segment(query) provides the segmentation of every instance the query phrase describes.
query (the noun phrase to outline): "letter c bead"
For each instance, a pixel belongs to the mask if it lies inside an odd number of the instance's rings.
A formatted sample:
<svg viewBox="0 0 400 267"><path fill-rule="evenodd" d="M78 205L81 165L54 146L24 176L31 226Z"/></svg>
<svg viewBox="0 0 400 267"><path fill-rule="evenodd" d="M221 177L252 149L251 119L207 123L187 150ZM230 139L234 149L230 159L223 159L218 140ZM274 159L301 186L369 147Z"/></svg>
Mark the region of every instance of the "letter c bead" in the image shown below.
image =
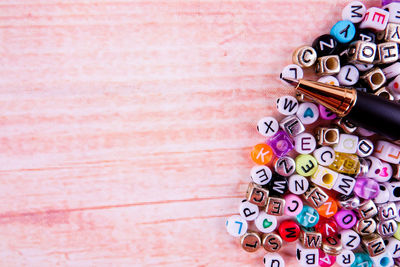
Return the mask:
<svg viewBox="0 0 400 267"><path fill-rule="evenodd" d="M293 194L289 194L284 197L285 201L285 203L284 214L288 216L296 216L302 211L303 207L303 203L301 199L297 196Z"/></svg>

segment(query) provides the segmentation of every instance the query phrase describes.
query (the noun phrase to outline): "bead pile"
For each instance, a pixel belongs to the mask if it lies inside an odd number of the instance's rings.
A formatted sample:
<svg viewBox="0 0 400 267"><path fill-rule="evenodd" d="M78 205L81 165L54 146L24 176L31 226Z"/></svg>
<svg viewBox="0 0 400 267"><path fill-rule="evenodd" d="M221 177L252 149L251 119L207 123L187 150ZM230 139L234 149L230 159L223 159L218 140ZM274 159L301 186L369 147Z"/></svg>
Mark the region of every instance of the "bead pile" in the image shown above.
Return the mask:
<svg viewBox="0 0 400 267"><path fill-rule="evenodd" d="M277 100L277 109L284 117L279 120L272 117L264 117L257 123L257 131L268 140L264 143L257 144L251 152L251 158L256 165L250 171L251 181L248 186L245 199L239 204L239 215L233 215L226 220L226 228L229 234L240 238L241 247L248 252L254 252L262 247L267 253L263 260L266 267L282 267L286 265L278 252L286 242L296 242L296 258L301 266L332 266L335 262L340 266L400 266L400 147L365 129L356 126L344 118L340 118L324 107L307 101L305 97L298 93L297 97L283 96ZM342 10L342 19L331 28L330 34L325 34L315 39L311 46L301 46L294 51L292 59L294 64L286 66L281 73L281 78L303 79L303 69L313 67L321 82L341 86L347 86L396 101L400 100L400 68L398 44L400 44L400 3L393 1L382 1L382 8L372 7L368 9L361 2L353 1Z"/></svg>

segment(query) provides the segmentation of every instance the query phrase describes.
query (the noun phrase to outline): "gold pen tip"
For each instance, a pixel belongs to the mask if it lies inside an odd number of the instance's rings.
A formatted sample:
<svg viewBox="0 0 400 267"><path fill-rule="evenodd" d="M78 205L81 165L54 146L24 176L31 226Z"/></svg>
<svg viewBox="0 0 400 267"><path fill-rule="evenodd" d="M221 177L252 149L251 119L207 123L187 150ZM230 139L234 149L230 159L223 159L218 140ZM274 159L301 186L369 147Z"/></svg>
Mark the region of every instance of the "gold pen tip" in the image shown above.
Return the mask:
<svg viewBox="0 0 400 267"><path fill-rule="evenodd" d="M290 78L284 77L282 77L282 73L280 78L289 84L293 86L297 86L299 82L298 80Z"/></svg>

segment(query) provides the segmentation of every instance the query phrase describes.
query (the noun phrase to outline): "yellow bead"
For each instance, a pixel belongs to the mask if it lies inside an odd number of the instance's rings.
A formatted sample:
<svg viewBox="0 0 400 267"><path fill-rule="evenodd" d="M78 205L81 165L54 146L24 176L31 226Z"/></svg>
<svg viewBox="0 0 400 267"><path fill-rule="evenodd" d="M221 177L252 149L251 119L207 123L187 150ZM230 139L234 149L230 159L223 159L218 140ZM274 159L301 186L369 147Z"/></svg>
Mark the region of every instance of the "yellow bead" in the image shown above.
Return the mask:
<svg viewBox="0 0 400 267"><path fill-rule="evenodd" d="M296 157L295 162L296 160L296 171L299 175L306 176L310 176L314 174L318 167L318 165L316 159L312 156L307 154L303 154Z"/></svg>
<svg viewBox="0 0 400 267"><path fill-rule="evenodd" d="M398 226L396 231L394 235L394 236L396 239L400 240L400 223L397 223Z"/></svg>
<svg viewBox="0 0 400 267"><path fill-rule="evenodd" d="M360 164L357 155L349 154L345 153L335 152L335 157L334 162L328 167L331 169L337 171L337 172L351 175L358 174L360 168Z"/></svg>

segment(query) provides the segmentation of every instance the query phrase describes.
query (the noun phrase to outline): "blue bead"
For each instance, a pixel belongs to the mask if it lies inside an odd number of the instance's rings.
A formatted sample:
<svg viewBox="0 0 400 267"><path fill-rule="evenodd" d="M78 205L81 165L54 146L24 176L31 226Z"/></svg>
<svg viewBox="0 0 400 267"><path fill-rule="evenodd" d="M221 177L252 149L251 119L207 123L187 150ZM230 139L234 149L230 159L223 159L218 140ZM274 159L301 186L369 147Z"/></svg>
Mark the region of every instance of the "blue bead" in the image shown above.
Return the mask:
<svg viewBox="0 0 400 267"><path fill-rule="evenodd" d="M345 20L341 20L343 21L338 21L332 28L330 32L330 34L336 38L340 43L347 43L351 41L355 36L356 32L356 28L352 22Z"/></svg>
<svg viewBox="0 0 400 267"><path fill-rule="evenodd" d="M303 226L306 227L312 227L316 225L318 223L319 219L319 215L317 211L313 208L305 205L302 210L296 217L297 221Z"/></svg>
<svg viewBox="0 0 400 267"><path fill-rule="evenodd" d="M355 260L351 266L352 267L356 267L360 266L367 267L371 267L373 263L368 254L364 253L355 253Z"/></svg>

